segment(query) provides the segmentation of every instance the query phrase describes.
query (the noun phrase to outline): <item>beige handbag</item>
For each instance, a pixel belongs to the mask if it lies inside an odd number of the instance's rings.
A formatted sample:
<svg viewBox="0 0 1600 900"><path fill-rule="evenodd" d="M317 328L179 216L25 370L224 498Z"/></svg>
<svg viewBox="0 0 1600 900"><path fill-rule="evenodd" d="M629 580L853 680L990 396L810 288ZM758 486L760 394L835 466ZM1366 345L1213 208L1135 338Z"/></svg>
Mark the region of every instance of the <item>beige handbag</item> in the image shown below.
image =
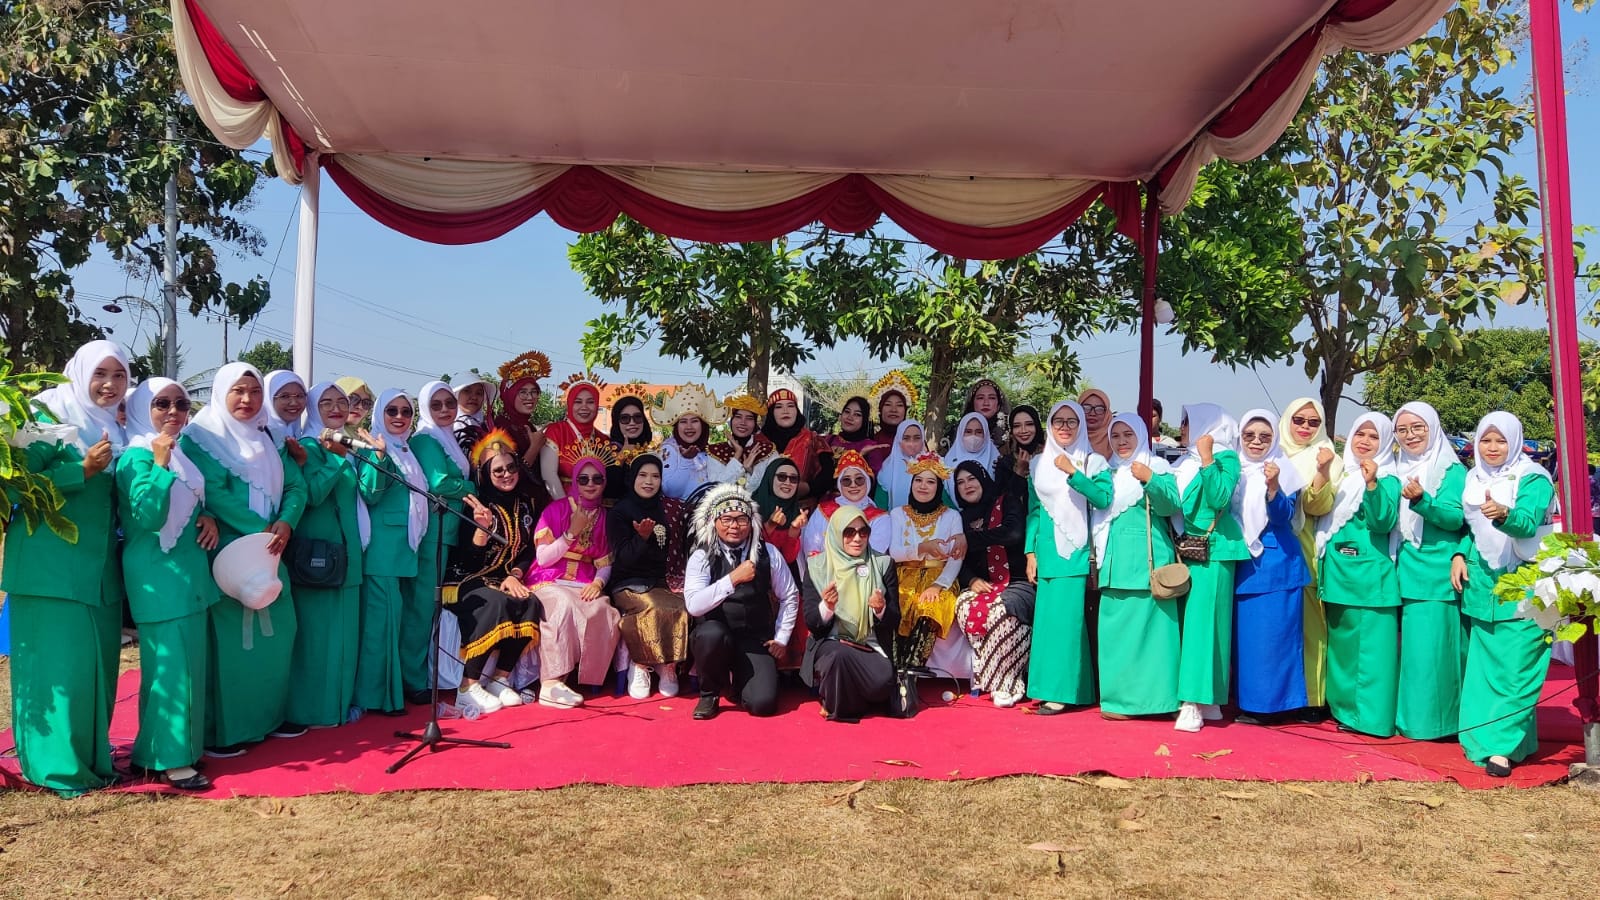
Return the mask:
<svg viewBox="0 0 1600 900"><path fill-rule="evenodd" d="M1147 529L1147 557L1150 570L1150 591L1155 600L1168 600L1181 598L1189 592L1191 584L1188 566L1183 563L1172 563L1155 568L1153 560L1153 532L1148 496L1144 500L1146 507Z"/></svg>

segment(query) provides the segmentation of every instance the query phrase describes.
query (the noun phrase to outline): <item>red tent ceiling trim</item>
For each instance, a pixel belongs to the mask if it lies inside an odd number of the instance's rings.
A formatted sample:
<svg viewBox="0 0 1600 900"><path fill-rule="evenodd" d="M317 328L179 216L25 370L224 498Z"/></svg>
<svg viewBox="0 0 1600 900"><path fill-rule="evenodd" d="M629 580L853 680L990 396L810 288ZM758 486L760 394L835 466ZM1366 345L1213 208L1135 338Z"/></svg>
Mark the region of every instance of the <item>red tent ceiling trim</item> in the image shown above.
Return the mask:
<svg viewBox="0 0 1600 900"><path fill-rule="evenodd" d="M439 243L464 244L497 238L543 211L564 227L579 231L601 230L624 213L671 237L705 241L767 240L817 221L841 231L861 231L884 216L940 251L971 258L1003 258L1024 254L1049 242L1099 198L1112 207L1125 234L1137 238L1140 203L1137 178L980 176L748 169L709 161L703 166L632 166L384 153L341 153L290 77L317 78L319 71L295 69L305 54L282 61L247 24L239 23L244 40L231 45L195 0L171 0L180 69L196 108L221 141L238 148L269 137L283 178L296 184L308 149L313 149L341 189L374 218L412 237ZM1163 211L1176 212L1187 201L1201 166L1218 157L1242 161L1259 155L1283 132L1298 109L1324 56L1347 47L1374 53L1398 49L1429 29L1452 0L1331 0L1325 12L1282 44L1189 141L1178 145L1156 169ZM277 67L270 81L311 140L308 147L240 57L236 45Z"/></svg>

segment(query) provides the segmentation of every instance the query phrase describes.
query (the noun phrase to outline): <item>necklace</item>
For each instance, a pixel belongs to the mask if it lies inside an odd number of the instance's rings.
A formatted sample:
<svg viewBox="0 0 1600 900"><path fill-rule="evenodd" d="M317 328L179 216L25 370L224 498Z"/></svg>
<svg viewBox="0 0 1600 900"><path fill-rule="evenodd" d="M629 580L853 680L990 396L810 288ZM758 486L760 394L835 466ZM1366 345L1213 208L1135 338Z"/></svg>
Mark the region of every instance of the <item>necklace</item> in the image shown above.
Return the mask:
<svg viewBox="0 0 1600 900"><path fill-rule="evenodd" d="M919 513L909 505L905 507L908 521L915 529L920 537L926 538L931 536L943 514L943 508L936 508L927 513Z"/></svg>

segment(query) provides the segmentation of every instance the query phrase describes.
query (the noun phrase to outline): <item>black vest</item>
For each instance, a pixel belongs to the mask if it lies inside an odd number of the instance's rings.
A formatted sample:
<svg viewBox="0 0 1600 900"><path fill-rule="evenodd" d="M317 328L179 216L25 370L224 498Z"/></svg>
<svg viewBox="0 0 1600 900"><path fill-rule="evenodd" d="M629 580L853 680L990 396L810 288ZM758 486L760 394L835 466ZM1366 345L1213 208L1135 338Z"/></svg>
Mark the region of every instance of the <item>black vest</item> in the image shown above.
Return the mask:
<svg viewBox="0 0 1600 900"><path fill-rule="evenodd" d="M765 541L760 544L756 564L756 576L752 581L736 585L732 594L703 617L707 620L720 622L726 625L740 645L761 646L775 637L775 615L771 597L771 572ZM708 554L712 583L724 578L738 564L729 562L720 548Z"/></svg>

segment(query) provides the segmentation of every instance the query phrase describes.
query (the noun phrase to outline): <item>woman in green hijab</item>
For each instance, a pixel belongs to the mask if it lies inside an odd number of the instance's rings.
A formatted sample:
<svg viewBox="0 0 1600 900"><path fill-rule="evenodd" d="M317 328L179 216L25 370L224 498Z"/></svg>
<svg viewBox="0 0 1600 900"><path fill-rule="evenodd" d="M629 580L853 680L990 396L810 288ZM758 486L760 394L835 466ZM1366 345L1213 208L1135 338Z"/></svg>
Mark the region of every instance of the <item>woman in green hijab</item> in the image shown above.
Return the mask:
<svg viewBox="0 0 1600 900"><path fill-rule="evenodd" d="M895 683L894 669L886 654L899 624L898 583L893 560L869 547L870 528L861 509L844 503L829 517L824 550L808 559L802 570L804 617L811 636L801 673L806 685L817 688L829 720L854 722L874 707L884 709Z"/></svg>

